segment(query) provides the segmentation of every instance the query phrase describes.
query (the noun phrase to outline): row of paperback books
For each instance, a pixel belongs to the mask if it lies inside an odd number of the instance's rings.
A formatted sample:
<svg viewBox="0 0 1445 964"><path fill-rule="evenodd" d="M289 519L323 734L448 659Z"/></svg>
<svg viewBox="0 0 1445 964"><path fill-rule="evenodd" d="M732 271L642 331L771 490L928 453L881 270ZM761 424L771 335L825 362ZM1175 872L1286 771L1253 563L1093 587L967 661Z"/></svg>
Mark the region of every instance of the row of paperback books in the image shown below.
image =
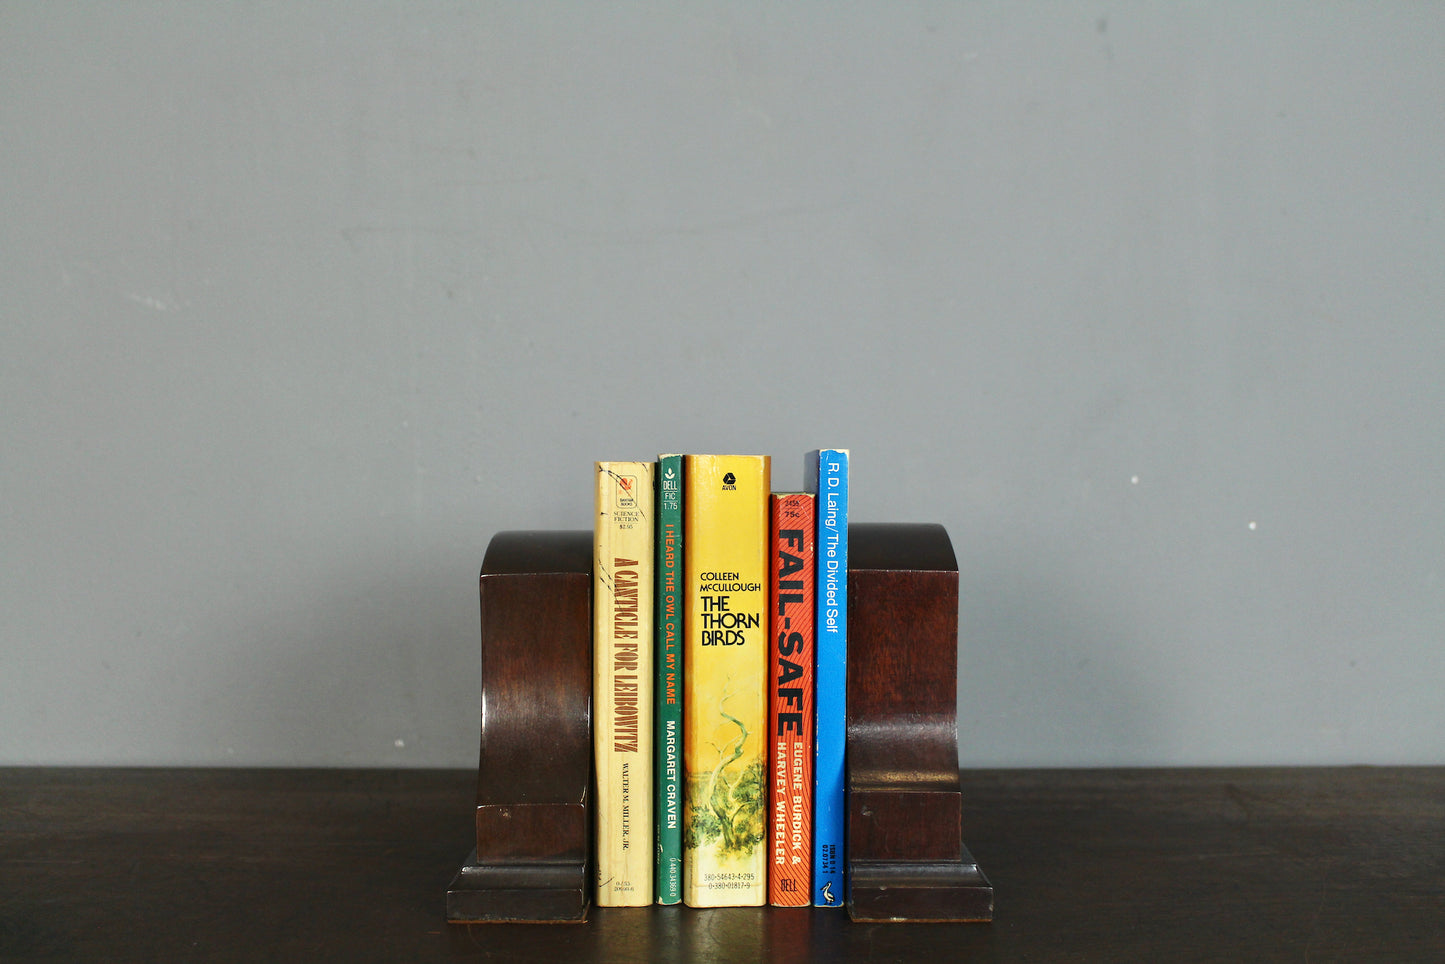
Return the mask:
<svg viewBox="0 0 1445 964"><path fill-rule="evenodd" d="M596 898L601 907L685 903L694 907L843 905L848 450L827 448L810 456L807 492L773 494L768 456L662 455L654 462L596 462L594 573L594 748L597 785Z"/></svg>

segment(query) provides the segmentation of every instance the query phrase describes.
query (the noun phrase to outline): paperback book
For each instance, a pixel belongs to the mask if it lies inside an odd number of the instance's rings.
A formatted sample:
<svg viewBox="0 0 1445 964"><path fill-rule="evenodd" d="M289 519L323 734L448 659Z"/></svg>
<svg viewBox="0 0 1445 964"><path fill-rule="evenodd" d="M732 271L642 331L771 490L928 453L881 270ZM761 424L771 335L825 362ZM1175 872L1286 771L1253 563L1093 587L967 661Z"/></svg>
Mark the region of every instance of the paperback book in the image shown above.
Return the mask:
<svg viewBox="0 0 1445 964"><path fill-rule="evenodd" d="M656 620L655 741L656 903L667 905L679 903L682 895L682 696L682 634L683 468L681 455L660 455L657 464L656 535Z"/></svg>
<svg viewBox="0 0 1445 964"><path fill-rule="evenodd" d="M774 494L771 517L770 698L771 771L769 901L773 906L806 906L812 903L811 886L814 730L815 560L816 538L815 496L807 493Z"/></svg>
<svg viewBox="0 0 1445 964"><path fill-rule="evenodd" d="M767 831L766 827L768 694L767 553L771 461L765 456L685 456L684 635L684 804L683 897L688 906L761 906L767 899Z"/></svg>
<svg viewBox="0 0 1445 964"><path fill-rule="evenodd" d="M653 681L655 508L653 462L599 462L595 464L595 519L593 581L593 735L597 792L596 902L600 906L642 906L652 904L654 875L653 818Z"/></svg>
<svg viewBox="0 0 1445 964"><path fill-rule="evenodd" d="M845 771L847 655L847 582L849 455L848 449L824 449L816 452L816 475L809 480L816 484L817 501L816 656L816 731L813 878L813 902L815 906L842 906L844 901Z"/></svg>

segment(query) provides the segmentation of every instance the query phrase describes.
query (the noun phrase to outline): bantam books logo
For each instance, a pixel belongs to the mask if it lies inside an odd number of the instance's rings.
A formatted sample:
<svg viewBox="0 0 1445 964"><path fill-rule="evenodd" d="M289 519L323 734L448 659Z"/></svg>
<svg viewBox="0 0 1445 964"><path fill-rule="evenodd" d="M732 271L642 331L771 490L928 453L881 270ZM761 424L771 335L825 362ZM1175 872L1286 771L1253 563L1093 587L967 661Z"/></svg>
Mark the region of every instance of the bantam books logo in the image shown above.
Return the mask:
<svg viewBox="0 0 1445 964"><path fill-rule="evenodd" d="M619 475L615 477L617 482L616 495L616 508L627 509L635 508L637 504L636 493L637 481L635 476L625 475Z"/></svg>

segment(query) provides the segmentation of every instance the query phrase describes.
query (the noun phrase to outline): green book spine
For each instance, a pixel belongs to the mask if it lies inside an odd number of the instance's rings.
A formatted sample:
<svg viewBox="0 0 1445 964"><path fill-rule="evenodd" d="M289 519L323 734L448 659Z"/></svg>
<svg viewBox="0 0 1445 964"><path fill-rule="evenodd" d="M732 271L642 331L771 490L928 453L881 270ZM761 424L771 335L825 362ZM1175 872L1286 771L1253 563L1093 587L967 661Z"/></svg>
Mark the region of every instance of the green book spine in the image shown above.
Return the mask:
<svg viewBox="0 0 1445 964"><path fill-rule="evenodd" d="M682 752L682 585L683 520L682 483L682 455L660 455L657 468L656 527L656 680L655 693L656 803L656 903L668 905L682 901L682 795L681 774Z"/></svg>

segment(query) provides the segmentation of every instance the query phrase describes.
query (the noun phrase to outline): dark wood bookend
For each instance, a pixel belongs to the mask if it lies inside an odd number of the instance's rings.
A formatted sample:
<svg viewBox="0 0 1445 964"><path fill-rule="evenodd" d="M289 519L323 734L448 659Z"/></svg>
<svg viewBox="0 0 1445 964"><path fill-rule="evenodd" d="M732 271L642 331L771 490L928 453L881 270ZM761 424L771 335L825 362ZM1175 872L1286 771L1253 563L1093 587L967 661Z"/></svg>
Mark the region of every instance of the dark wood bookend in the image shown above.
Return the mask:
<svg viewBox="0 0 1445 964"><path fill-rule="evenodd" d="M516 921L585 922L590 902L591 648L592 533L588 531L516 531L498 533L488 545L479 580L482 668L480 749L476 798L476 847L447 890L447 920L457 923Z"/></svg>
<svg viewBox="0 0 1445 964"><path fill-rule="evenodd" d="M942 525L852 524L849 528L847 714L847 908L852 919L862 921L990 921L993 915L993 890L963 843L956 709L958 570L949 537Z"/></svg>

